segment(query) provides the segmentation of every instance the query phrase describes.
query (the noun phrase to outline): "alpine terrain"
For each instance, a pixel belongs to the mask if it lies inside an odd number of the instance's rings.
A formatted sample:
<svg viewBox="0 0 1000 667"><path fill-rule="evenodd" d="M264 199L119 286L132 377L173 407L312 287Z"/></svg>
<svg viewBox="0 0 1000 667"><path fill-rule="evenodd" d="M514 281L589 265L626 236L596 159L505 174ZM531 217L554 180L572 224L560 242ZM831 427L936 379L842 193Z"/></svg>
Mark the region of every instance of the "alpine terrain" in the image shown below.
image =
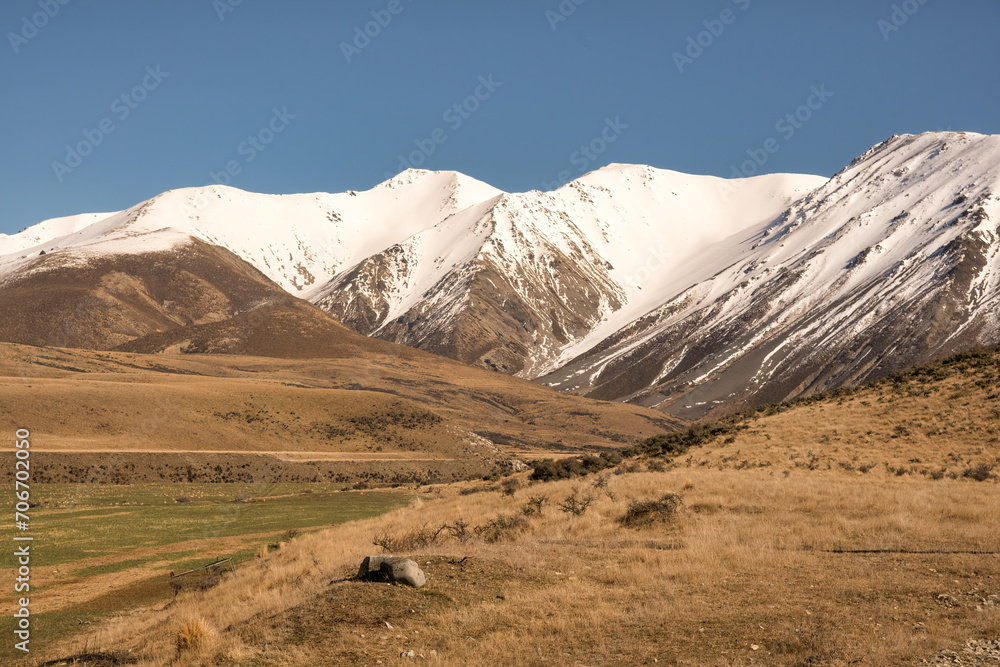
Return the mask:
<svg viewBox="0 0 1000 667"><path fill-rule="evenodd" d="M997 343L1000 270L1000 137L958 132L894 136L868 151L833 178L780 174L733 180L613 163L551 192L506 193L456 172L407 171L365 192L265 196L220 186L169 191L125 211L49 220L0 240L0 303L11 315L0 329L0 339L18 343L121 350L255 353L245 342L252 312L289 308L326 331L338 324L325 321L318 308L357 332L596 398L627 401L692 418L860 382L982 343ZM217 332L195 342L190 327ZM300 357L323 353L299 341ZM282 357L280 344L262 353Z"/></svg>

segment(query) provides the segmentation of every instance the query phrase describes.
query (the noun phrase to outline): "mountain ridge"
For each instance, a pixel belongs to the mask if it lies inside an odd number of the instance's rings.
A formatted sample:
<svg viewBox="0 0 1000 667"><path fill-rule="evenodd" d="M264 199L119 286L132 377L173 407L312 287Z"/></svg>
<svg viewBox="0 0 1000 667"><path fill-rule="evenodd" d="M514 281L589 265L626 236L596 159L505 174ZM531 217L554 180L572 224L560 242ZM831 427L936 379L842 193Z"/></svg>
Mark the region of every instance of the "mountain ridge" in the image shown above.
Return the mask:
<svg viewBox="0 0 1000 667"><path fill-rule="evenodd" d="M506 193L460 173L409 170L365 192L260 195L220 186L169 191L120 213L74 216L43 222L14 236L0 236L0 291L33 280L54 267L83 267L97 258L176 249L194 240L229 251L285 291L309 301L357 332L594 397L629 401L695 418L717 410L792 397L866 379L975 344L995 342L1000 324L990 313L1000 298L996 192L1000 192L1000 137L966 132L893 136L862 154L832 178L779 174L732 180L616 163L591 172L551 192Z"/></svg>

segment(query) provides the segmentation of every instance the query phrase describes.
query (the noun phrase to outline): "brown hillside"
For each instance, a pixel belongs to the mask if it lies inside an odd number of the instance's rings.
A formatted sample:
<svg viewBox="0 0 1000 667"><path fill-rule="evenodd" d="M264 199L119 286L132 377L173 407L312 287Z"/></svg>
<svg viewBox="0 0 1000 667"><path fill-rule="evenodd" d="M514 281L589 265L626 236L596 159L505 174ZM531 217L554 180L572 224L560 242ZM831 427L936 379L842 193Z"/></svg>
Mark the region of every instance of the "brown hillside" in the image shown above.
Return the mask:
<svg viewBox="0 0 1000 667"><path fill-rule="evenodd" d="M119 452L122 456L145 452L181 454L200 464L231 453L262 453L287 460L289 452L298 452L297 460L329 460L336 453L345 461L369 460L375 470L380 456L397 460L474 461L484 473L515 456L526 458L562 452L597 451L631 445L646 437L678 428L682 423L651 410L565 395L530 382L471 367L389 343L371 341L399 354L380 354L363 346L339 348L342 357L304 360L212 354L164 354L152 355L0 345L0 429L28 428L36 435L40 456L56 457L50 461L60 472L66 462L54 453ZM147 478L142 470L113 478L110 471L117 470L114 457L103 462L106 472L81 471L105 482ZM300 466L293 466L294 479L312 479ZM201 481L222 481L197 475Z"/></svg>
<svg viewBox="0 0 1000 667"><path fill-rule="evenodd" d="M0 310L5 316L0 323L0 340L35 345L97 349L109 349L150 333L187 325L217 321L266 303L284 303L293 299L265 276L227 250L193 239L188 245L173 251L93 257L83 261L56 252L39 259L29 271L16 275L3 284L0 290Z"/></svg>
<svg viewBox="0 0 1000 667"><path fill-rule="evenodd" d="M388 354L408 359L431 358L428 354L361 335L347 328L313 305L286 295L279 303L269 303L221 321L202 324L192 324L146 335L118 346L119 351L152 354L167 352L189 354L202 353L273 357L294 359L351 357L366 352Z"/></svg>

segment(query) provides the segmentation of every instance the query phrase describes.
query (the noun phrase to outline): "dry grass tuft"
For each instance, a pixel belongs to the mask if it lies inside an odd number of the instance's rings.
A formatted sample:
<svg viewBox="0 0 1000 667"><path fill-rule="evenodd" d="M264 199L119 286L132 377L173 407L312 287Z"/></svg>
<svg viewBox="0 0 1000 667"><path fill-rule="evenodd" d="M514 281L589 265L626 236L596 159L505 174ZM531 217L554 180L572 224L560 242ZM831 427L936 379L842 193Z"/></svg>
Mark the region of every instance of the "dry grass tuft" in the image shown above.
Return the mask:
<svg viewBox="0 0 1000 667"><path fill-rule="evenodd" d="M182 622L176 637L176 647L178 654L188 651L201 651L207 649L213 634L208 627L202 618L196 616L187 618Z"/></svg>

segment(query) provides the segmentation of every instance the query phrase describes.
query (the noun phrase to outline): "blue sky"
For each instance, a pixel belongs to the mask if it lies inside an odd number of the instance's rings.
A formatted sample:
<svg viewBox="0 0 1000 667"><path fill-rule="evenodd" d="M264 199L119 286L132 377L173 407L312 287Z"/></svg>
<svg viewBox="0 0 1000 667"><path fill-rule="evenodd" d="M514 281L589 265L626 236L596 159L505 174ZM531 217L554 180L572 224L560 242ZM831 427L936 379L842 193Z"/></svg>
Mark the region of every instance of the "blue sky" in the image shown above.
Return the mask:
<svg viewBox="0 0 1000 667"><path fill-rule="evenodd" d="M5 0L0 7L0 76L3 82L0 232L10 233L52 216L123 209L168 189L222 182L261 193L366 190L407 166L457 170L509 191L548 189L611 162L641 163L698 174L795 172L832 175L865 149L894 133L952 130L1000 133L999 41L1000 5L996 0L842 0L838 2L739 0L502 0L385 0L342 2L323 0Z"/></svg>

